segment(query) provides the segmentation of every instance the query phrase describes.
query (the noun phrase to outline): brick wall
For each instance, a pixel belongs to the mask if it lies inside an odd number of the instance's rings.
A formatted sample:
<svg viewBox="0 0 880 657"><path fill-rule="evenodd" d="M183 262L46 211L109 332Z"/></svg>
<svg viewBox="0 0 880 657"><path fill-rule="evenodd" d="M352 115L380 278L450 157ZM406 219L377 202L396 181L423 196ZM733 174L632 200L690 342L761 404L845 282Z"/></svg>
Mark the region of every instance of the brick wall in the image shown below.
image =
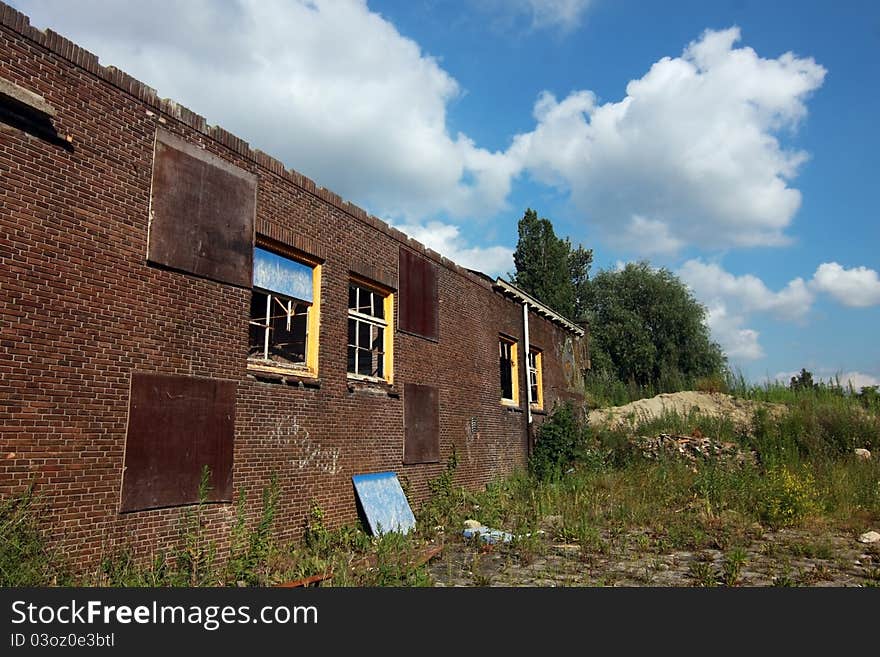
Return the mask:
<svg viewBox="0 0 880 657"><path fill-rule="evenodd" d="M84 566L125 545L142 557L177 539L182 507L119 513L131 375L136 372L189 375L237 382L233 480L234 492L244 491L251 520L258 515L261 492L275 473L283 490L274 532L283 540L300 537L312 502L321 505L331 526L357 520L351 475L392 469L407 483L414 505L427 497L427 482L438 474L454 448L460 460L456 481L475 488L526 463L527 414L499 404L498 335L502 332L522 340L522 306L492 290L491 282L459 267L240 140L115 69L99 65L97 58L57 35L32 28L24 16L0 2L0 78L40 95L57 111L52 121L58 140L0 123L0 495L9 495L34 482L45 512L41 518L53 541L74 562ZM150 265L146 260L153 147L158 126L258 177L256 232L322 259L319 379L307 386L294 379L271 381L255 378L247 369L249 290ZM397 331L395 337L394 386L351 384L346 374L347 286L352 272L397 288L398 249L403 244L438 264L440 339L435 342ZM440 463L403 465L403 383L435 384L440 394ZM580 399L563 369L564 342L579 339L553 322L531 315L531 340L542 349L546 408L562 398ZM235 514L234 504L211 504L208 510L209 535L223 545ZM520 349L521 404L524 408L525 353Z"/></svg>

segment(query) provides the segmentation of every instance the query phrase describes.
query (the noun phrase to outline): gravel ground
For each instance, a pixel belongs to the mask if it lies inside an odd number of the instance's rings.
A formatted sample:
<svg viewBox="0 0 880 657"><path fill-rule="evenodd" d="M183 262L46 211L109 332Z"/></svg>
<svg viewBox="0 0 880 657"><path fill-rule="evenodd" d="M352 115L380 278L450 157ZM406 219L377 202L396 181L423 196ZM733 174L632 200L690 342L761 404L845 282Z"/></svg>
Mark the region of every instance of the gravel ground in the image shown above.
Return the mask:
<svg viewBox="0 0 880 657"><path fill-rule="evenodd" d="M429 569L436 586L534 586L545 587L568 586L651 586L658 587L725 586L880 586L880 542L869 545L859 543L856 536L826 530L790 529L770 531L755 525L739 537L748 543L735 549L657 550L651 535L636 531L614 536L603 534L604 546L600 551L582 551L579 545L552 541L546 537L529 549L505 545L484 545L456 539L445 545L442 556L431 562Z"/></svg>

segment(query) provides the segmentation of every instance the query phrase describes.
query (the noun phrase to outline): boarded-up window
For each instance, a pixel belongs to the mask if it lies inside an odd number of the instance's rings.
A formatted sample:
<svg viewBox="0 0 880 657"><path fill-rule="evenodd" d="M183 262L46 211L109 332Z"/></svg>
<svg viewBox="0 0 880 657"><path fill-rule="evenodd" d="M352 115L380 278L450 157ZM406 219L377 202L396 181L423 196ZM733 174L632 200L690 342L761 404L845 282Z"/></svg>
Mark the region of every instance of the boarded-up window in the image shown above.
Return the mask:
<svg viewBox="0 0 880 657"><path fill-rule="evenodd" d="M405 430L404 463L409 464L439 462L439 396L438 387L414 384L404 384L404 414Z"/></svg>
<svg viewBox="0 0 880 657"><path fill-rule="evenodd" d="M203 469L207 467L210 474L210 487L207 493L207 501L231 501L236 383L191 377L135 373L132 377L121 506L122 512L195 503L199 501L199 485Z"/></svg>
<svg viewBox="0 0 880 657"><path fill-rule="evenodd" d="M251 287L257 177L164 131L158 131L155 144L150 213L148 258L151 262L221 282L246 287Z"/></svg>
<svg viewBox="0 0 880 657"><path fill-rule="evenodd" d="M400 329L430 339L439 339L438 284L437 268L435 264L411 251L401 247L399 253L399 267Z"/></svg>

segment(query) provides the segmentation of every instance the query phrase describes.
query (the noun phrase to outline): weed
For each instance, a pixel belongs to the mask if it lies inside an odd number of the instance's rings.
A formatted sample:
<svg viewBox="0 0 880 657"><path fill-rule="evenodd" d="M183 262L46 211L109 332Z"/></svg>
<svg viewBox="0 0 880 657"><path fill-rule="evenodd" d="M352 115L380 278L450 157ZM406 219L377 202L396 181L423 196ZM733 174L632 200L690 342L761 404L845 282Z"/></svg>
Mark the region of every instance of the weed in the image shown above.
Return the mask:
<svg viewBox="0 0 880 657"><path fill-rule="evenodd" d="M42 535L37 526L33 484L19 494L0 501L0 587L42 586L58 578L60 569L53 565L53 555L49 553Z"/></svg>
<svg viewBox="0 0 880 657"><path fill-rule="evenodd" d="M731 587L737 585L740 579L742 568L746 561L747 555L744 549L740 548L736 548L728 553L725 557L722 567L721 579L725 585Z"/></svg>
<svg viewBox="0 0 880 657"><path fill-rule="evenodd" d="M248 531L245 509L245 495L243 489L239 494L236 511L236 523L232 530L230 556L227 562L227 581L235 583L243 582L250 585L266 583L267 579L265 571L271 553L274 547L271 537L271 531L281 493L277 475L273 473L268 487L263 490L261 514L259 520L252 531Z"/></svg>
<svg viewBox="0 0 880 657"><path fill-rule="evenodd" d="M690 576L695 582L694 586L707 587L715 587L717 584L717 574L711 562L696 560L691 562L689 568Z"/></svg>

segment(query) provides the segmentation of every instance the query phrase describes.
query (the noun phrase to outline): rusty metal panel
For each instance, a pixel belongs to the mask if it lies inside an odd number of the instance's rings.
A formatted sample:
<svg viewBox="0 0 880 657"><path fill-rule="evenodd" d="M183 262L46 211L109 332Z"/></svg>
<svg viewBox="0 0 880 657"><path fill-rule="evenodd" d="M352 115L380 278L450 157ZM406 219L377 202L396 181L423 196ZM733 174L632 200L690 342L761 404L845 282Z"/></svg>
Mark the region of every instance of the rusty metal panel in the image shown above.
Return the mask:
<svg viewBox="0 0 880 657"><path fill-rule="evenodd" d="M232 472L236 382L181 376L132 373L121 507L122 512L188 504L199 502L199 485L203 467L208 466L211 476L211 486L207 501L232 501Z"/></svg>
<svg viewBox="0 0 880 657"><path fill-rule="evenodd" d="M161 265L221 282L244 287L251 287L257 180L255 176L175 136L160 130L157 134L154 153L147 260Z"/></svg>
<svg viewBox="0 0 880 657"><path fill-rule="evenodd" d="M431 463L440 461L439 420L439 389L433 386L406 383L404 387L404 421L405 427L404 464Z"/></svg>
<svg viewBox="0 0 880 657"><path fill-rule="evenodd" d="M430 339L439 340L438 277L437 266L427 259L401 246L399 253L399 263L400 329Z"/></svg>

